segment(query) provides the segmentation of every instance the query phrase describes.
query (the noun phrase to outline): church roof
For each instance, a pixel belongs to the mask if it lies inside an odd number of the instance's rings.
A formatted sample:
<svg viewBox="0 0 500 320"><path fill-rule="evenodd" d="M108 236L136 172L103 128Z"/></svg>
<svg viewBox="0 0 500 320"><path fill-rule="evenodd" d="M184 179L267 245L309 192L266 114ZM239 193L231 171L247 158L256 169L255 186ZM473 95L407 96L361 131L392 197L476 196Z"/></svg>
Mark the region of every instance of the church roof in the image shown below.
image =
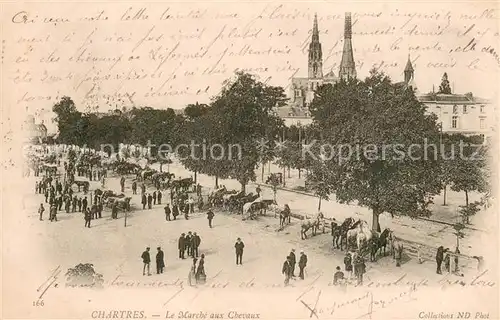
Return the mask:
<svg viewBox="0 0 500 320"><path fill-rule="evenodd" d="M404 71L409 71L413 72L414 70L412 66L411 59L410 61L410 57L408 54L408 60L405 68Z"/></svg>
<svg viewBox="0 0 500 320"><path fill-rule="evenodd" d="M488 100L483 99L469 94L453 94L431 93L420 95L418 97L419 101L424 102L432 102L437 103L437 102L446 104L447 103L452 103L456 104L460 103L475 104L488 103Z"/></svg>
<svg viewBox="0 0 500 320"><path fill-rule="evenodd" d="M280 118L298 117L302 117L306 118L309 117L308 110L304 108L296 108L289 106L284 106L277 109L277 113Z"/></svg>
<svg viewBox="0 0 500 320"><path fill-rule="evenodd" d="M338 79L337 75L335 74L333 70L331 70L331 71L327 73L324 77L326 79Z"/></svg>
<svg viewBox="0 0 500 320"><path fill-rule="evenodd" d="M292 87L294 88L307 89L309 80L308 78L292 78Z"/></svg>

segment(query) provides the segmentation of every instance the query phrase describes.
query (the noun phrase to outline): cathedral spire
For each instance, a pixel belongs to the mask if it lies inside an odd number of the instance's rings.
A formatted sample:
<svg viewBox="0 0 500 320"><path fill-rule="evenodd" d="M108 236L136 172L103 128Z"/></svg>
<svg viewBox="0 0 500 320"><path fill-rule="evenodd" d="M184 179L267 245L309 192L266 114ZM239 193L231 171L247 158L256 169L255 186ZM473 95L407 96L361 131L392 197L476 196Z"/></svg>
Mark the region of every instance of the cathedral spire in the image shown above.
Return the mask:
<svg viewBox="0 0 500 320"><path fill-rule="evenodd" d="M310 79L318 79L323 77L322 68L322 51L321 44L319 41L319 32L317 19L317 15L315 13L312 32L311 42L309 46L308 72Z"/></svg>
<svg viewBox="0 0 500 320"><path fill-rule="evenodd" d="M343 50L340 67L339 76L342 79L356 78L356 72L351 39L352 39L352 30L351 13L349 12L345 14L344 39L344 45Z"/></svg>
<svg viewBox="0 0 500 320"><path fill-rule="evenodd" d="M414 76L414 71L410 57L410 54L408 54L408 58L406 66L404 70L404 80L407 84L411 82L413 80Z"/></svg>

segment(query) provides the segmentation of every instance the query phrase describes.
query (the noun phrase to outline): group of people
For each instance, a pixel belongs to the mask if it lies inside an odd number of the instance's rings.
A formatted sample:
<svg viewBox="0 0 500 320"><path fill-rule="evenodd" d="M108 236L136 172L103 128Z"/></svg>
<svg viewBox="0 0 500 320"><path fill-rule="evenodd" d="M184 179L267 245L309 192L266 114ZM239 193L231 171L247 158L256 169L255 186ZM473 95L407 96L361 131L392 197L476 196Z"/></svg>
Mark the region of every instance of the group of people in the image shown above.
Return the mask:
<svg viewBox="0 0 500 320"><path fill-rule="evenodd" d="M187 234L182 233L178 240L178 244L179 258L181 259L185 259L185 254L194 258L197 258L199 253L198 249L201 243L201 239L199 235L195 232L193 234L190 230Z"/></svg>
<svg viewBox="0 0 500 320"><path fill-rule="evenodd" d="M297 262L295 253L295 249L292 249L289 255L287 256L282 268L282 273L285 277L284 284L288 286L290 279L296 279L295 273L295 269ZM300 251L300 255L298 263L299 269L299 278L304 281L304 270L307 265L308 260L306 255L304 251Z"/></svg>
<svg viewBox="0 0 500 320"><path fill-rule="evenodd" d="M141 198L141 203L143 206L143 210L146 209L146 204L148 208L148 209L152 209L152 206L157 204L161 206L162 196L163 196L161 190L157 190L152 193L153 194L149 193L143 192Z"/></svg>
<svg viewBox="0 0 500 320"><path fill-rule="evenodd" d="M146 270L148 276L151 276L150 267L151 258L150 255L150 247L147 247L145 251L142 253L141 258L143 262L143 275L146 275ZM162 274L164 270L165 266L164 257L164 252L162 251L160 245L158 248L157 246L156 262L156 266L157 274Z"/></svg>

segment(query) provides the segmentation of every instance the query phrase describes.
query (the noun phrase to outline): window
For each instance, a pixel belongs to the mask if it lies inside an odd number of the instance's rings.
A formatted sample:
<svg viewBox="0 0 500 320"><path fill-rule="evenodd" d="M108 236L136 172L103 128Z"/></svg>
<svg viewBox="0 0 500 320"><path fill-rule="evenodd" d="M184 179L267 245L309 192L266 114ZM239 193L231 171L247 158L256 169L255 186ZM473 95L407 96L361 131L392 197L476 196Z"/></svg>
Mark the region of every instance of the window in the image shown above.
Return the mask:
<svg viewBox="0 0 500 320"><path fill-rule="evenodd" d="M458 128L458 116L453 116L452 118L452 122L451 127L455 129Z"/></svg>
<svg viewBox="0 0 500 320"><path fill-rule="evenodd" d="M467 114L467 105L463 105L463 114Z"/></svg>
<svg viewBox="0 0 500 320"><path fill-rule="evenodd" d="M455 105L453 107L453 112L454 114L458 113L458 107L459 106Z"/></svg>
<svg viewBox="0 0 500 320"><path fill-rule="evenodd" d="M300 89L295 89L295 97L301 97L302 92L301 91Z"/></svg>
<svg viewBox="0 0 500 320"><path fill-rule="evenodd" d="M480 113L484 113L485 112L484 107L486 106L482 105L480 107Z"/></svg>
<svg viewBox="0 0 500 320"><path fill-rule="evenodd" d="M483 117L481 117L480 120L480 129L485 129L486 127L486 119Z"/></svg>

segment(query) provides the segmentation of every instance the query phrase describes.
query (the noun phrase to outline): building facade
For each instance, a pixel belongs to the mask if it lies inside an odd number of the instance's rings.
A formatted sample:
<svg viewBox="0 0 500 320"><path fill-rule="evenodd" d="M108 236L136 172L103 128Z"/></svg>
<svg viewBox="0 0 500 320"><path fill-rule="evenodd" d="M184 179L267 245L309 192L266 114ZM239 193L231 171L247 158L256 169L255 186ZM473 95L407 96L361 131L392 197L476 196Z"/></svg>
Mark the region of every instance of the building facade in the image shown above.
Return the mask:
<svg viewBox="0 0 500 320"><path fill-rule="evenodd" d="M22 131L24 132L24 137L27 142L42 143L47 137L47 128L42 121L39 125L35 123L35 117L31 115L28 115L22 127Z"/></svg>
<svg viewBox="0 0 500 320"><path fill-rule="evenodd" d="M356 72L352 47L352 29L351 14L346 12L344 31L344 44L342 58L338 76L332 71L325 74L323 72L322 48L319 37L319 31L317 19L317 15L314 17L311 41L309 45L308 60L308 77L298 77L292 78L289 95L290 99L288 107L284 107L283 113L287 115L286 117L303 117L302 113L308 118L308 107L314 97L314 93L317 88L324 84L333 84L339 81L339 78L356 78Z"/></svg>

